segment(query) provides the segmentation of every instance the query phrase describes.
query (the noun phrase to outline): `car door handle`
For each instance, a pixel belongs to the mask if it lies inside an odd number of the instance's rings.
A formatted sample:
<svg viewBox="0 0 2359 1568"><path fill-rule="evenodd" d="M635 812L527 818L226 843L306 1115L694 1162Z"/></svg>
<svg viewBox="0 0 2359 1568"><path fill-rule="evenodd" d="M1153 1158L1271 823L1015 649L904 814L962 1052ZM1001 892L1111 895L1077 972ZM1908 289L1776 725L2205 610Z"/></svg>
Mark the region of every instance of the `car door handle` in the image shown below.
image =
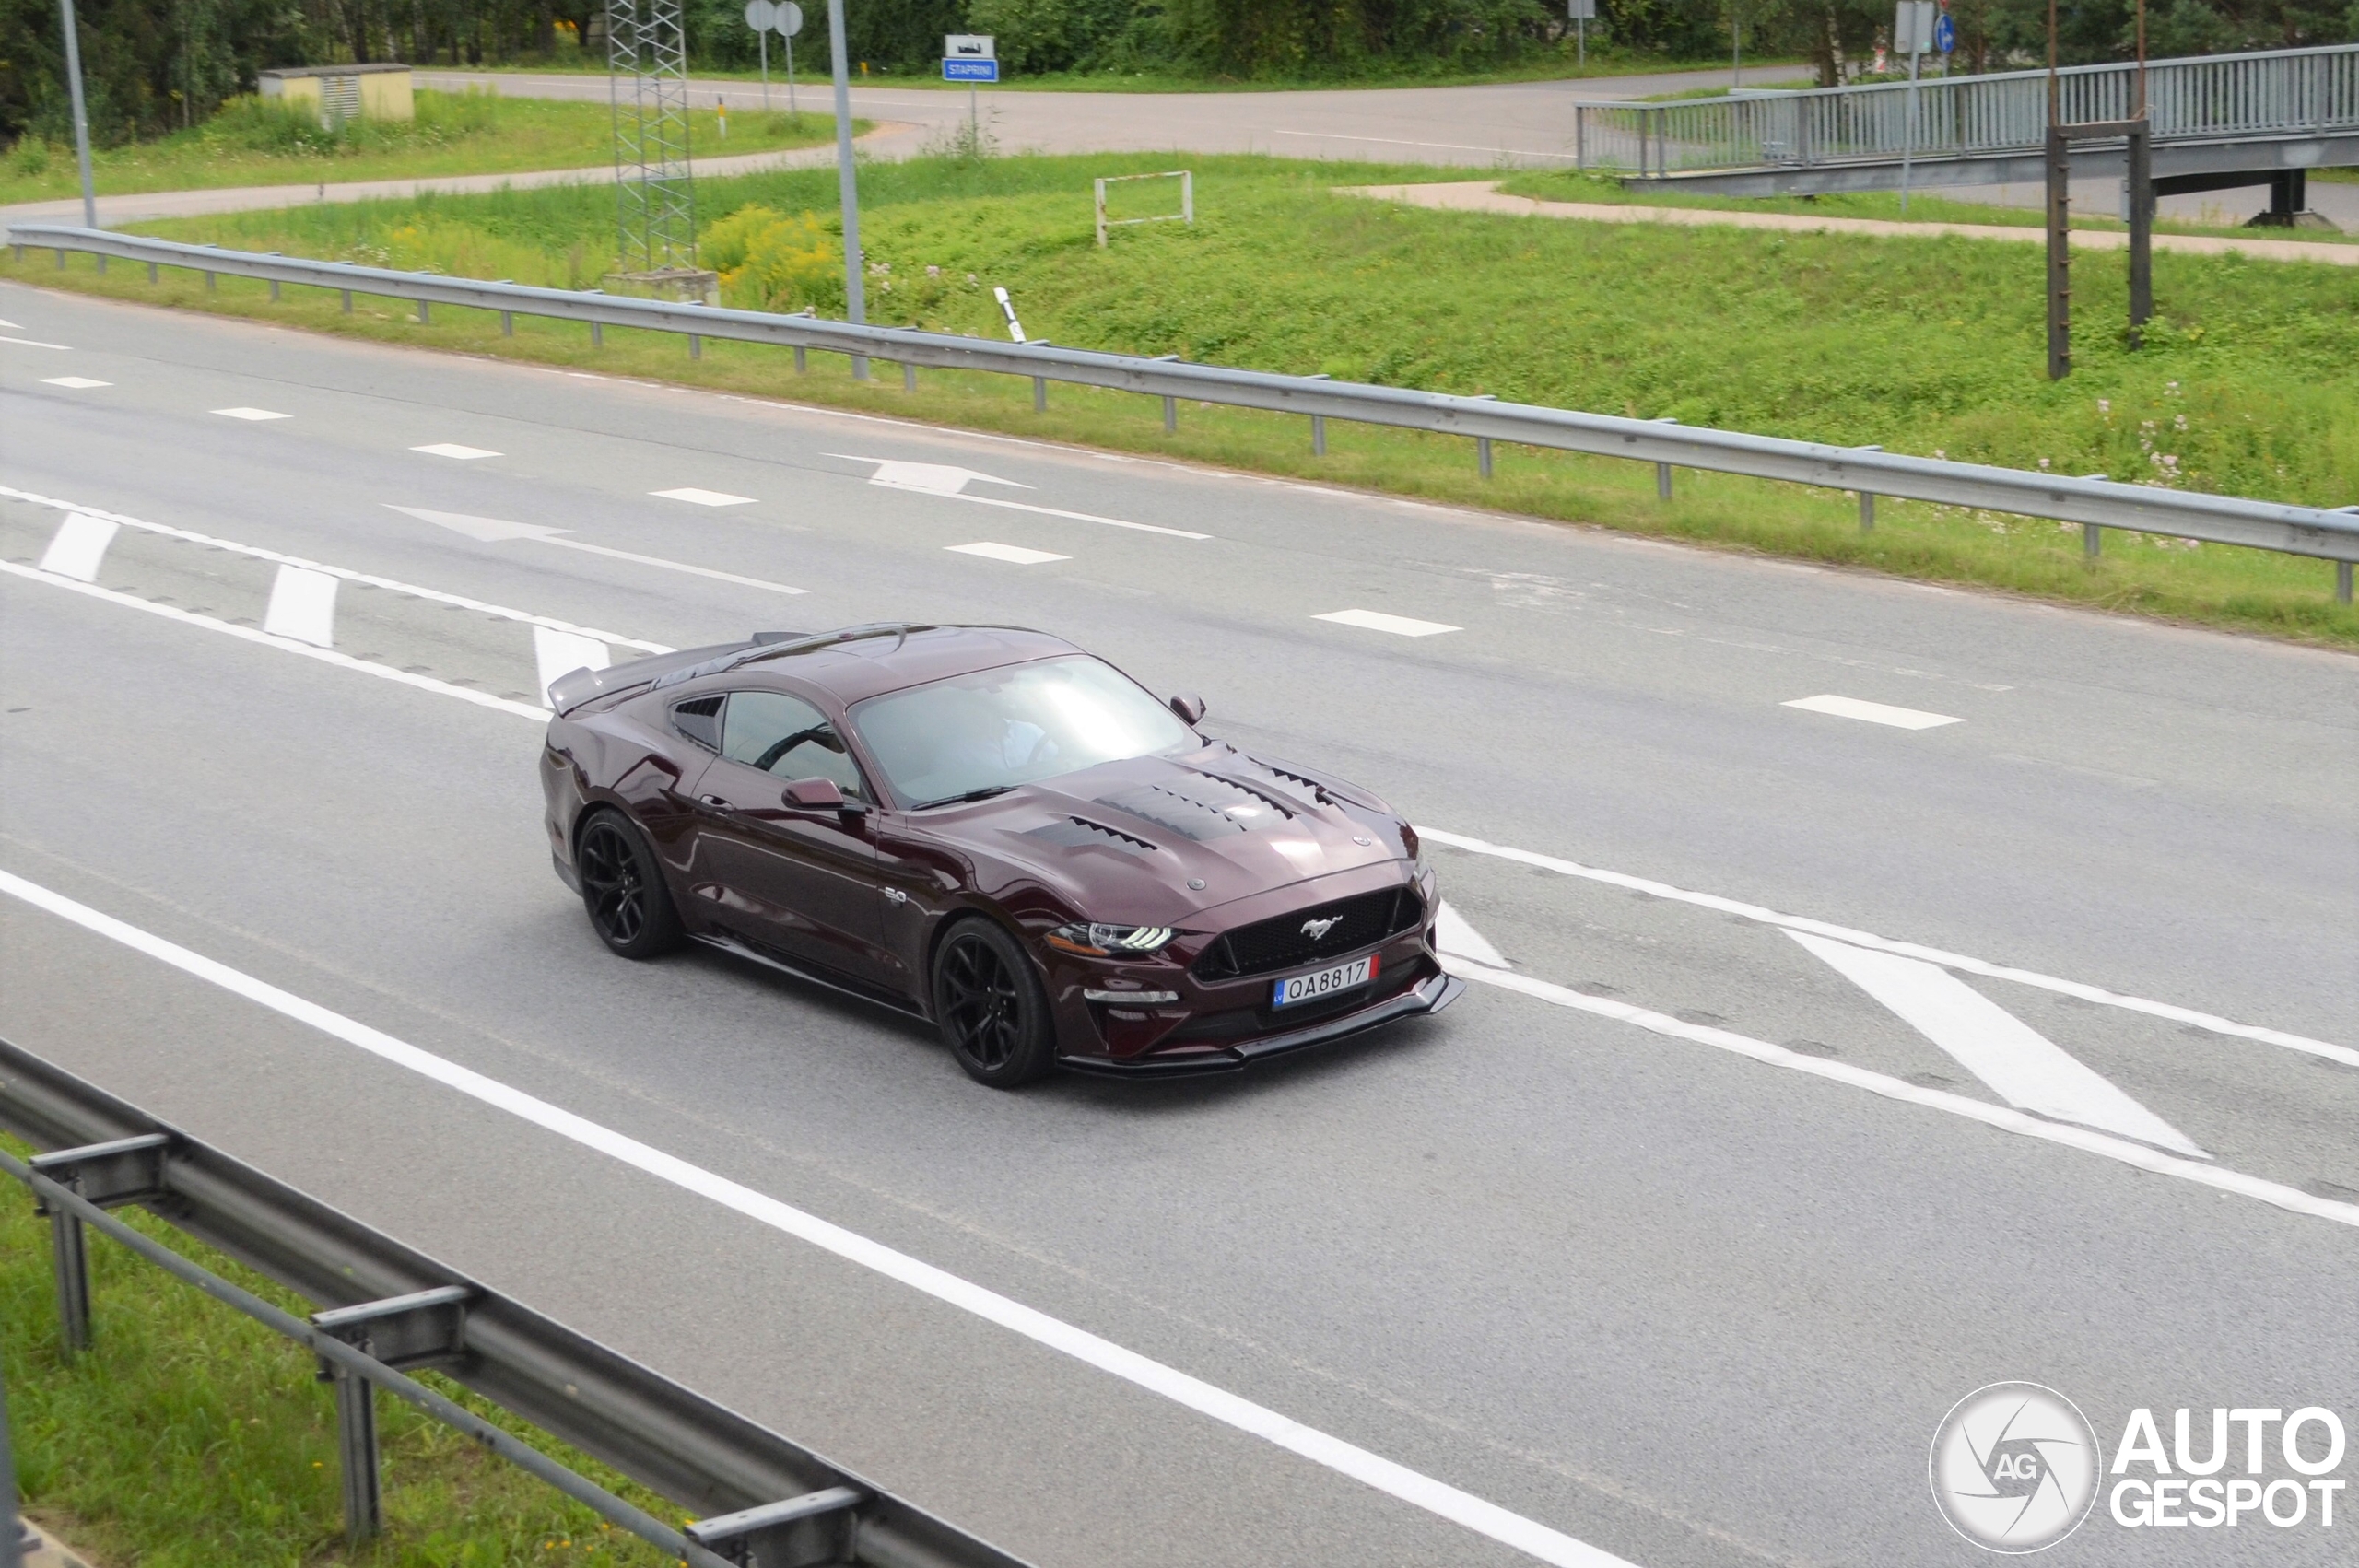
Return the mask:
<svg viewBox="0 0 2359 1568"><path fill-rule="evenodd" d="M723 797L709 794L698 797L699 803L719 813L733 813L736 808Z"/></svg>

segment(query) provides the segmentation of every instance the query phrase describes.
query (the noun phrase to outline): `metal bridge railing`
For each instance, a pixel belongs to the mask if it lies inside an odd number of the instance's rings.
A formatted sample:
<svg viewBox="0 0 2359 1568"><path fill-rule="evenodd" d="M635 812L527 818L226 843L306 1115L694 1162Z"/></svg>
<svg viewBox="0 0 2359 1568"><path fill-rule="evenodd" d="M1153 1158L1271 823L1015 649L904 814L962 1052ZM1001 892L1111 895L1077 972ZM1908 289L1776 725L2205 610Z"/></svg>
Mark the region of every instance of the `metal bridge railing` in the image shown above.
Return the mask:
<svg viewBox="0 0 2359 1568"><path fill-rule="evenodd" d="M1577 163L1582 169L1647 177L1768 166L1813 167L1835 163L1897 161L1907 146L1919 161L2040 151L2048 120L2046 71L1923 79L1912 99L1908 83L1893 83L1658 104L1579 104L1575 108ZM2359 132L2359 43L2306 49L2156 61L2147 66L2152 135L2154 145ZM2134 107L2137 66L2102 64L2059 72L2062 118L2067 123L2127 119Z"/></svg>
<svg viewBox="0 0 2359 1568"><path fill-rule="evenodd" d="M2335 561L2337 598L2350 603L2359 548L2359 517L2326 509L1912 456L1881 451L1464 396L1028 343L1018 344L907 329L475 280L225 250L83 228L20 223L8 229L9 244L55 251L61 268L69 251L145 263L244 277L342 291L347 310L356 293L415 301L422 322L435 304L547 318L585 324L594 344L608 325L685 335L692 356L707 337L792 348L799 369L812 349L901 364L908 388L921 368L1013 375L1032 380L1035 408L1045 408L1051 380L1160 397L1168 431L1182 400L1309 416L1313 453L1322 452L1328 418L1456 436L1474 441L1480 473L1491 475L1493 442L1507 442L1653 463L1661 498L1670 499L1673 468L1693 468L1858 493L1869 526L1875 495L2081 523L2087 555L2097 555L2103 529L2114 528L2284 552Z"/></svg>

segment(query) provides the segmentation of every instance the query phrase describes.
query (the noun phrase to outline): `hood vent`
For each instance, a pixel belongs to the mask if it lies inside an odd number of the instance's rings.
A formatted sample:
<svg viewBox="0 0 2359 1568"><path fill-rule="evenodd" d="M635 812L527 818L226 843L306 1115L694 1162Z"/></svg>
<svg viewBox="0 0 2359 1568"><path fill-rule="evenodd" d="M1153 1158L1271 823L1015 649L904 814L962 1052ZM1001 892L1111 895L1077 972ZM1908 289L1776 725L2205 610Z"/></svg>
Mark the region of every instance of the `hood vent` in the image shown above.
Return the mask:
<svg viewBox="0 0 2359 1568"><path fill-rule="evenodd" d="M1324 788L1313 780L1257 757L1248 759L1277 778L1297 786L1308 791L1320 806L1333 805L1333 799Z"/></svg>
<svg viewBox="0 0 2359 1568"><path fill-rule="evenodd" d="M1273 797L1217 777L1197 773L1179 786L1144 785L1120 794L1098 798L1098 803L1115 808L1198 842L1254 831L1291 818L1295 811Z"/></svg>
<svg viewBox="0 0 2359 1568"><path fill-rule="evenodd" d="M1150 841L1098 823L1076 816L1066 816L1026 832L1025 837L1064 848L1109 848L1138 854L1152 854L1158 848Z"/></svg>

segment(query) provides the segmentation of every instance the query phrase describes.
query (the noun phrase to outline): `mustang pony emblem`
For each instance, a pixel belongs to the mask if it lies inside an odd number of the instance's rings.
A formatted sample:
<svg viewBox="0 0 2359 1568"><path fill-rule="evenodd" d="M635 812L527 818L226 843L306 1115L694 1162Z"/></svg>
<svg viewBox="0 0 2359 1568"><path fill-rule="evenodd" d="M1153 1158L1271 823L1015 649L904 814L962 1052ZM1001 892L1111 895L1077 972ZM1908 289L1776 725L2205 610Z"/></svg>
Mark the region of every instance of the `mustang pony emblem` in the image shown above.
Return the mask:
<svg viewBox="0 0 2359 1568"><path fill-rule="evenodd" d="M1322 938L1340 922L1340 917L1309 919L1300 928L1302 934L1315 942Z"/></svg>

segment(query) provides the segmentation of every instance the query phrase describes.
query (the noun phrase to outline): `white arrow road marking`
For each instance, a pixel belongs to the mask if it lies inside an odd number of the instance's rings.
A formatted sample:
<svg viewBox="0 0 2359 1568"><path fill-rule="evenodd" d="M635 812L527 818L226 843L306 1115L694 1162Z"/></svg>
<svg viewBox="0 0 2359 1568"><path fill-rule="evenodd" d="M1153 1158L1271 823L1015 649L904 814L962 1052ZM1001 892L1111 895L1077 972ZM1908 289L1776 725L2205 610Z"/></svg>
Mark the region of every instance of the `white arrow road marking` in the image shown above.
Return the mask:
<svg viewBox="0 0 2359 1568"><path fill-rule="evenodd" d="M1349 609L1318 614L1312 618L1327 622L1414 638L1431 636L1463 629L1459 626L1361 609Z"/></svg>
<svg viewBox="0 0 2359 1568"><path fill-rule="evenodd" d="M288 638L320 648L332 647L337 578L325 572L282 564L276 574L262 628L273 636Z"/></svg>
<svg viewBox="0 0 2359 1568"><path fill-rule="evenodd" d="M75 390L84 390L109 387L114 383L80 376L64 376L41 379L43 384L49 384Z"/></svg>
<svg viewBox="0 0 2359 1568"><path fill-rule="evenodd" d="M1788 701L1781 706L1909 730L1925 730L1965 721L1961 719L1828 694Z"/></svg>
<svg viewBox="0 0 2359 1568"><path fill-rule="evenodd" d="M440 456L460 461L470 461L502 456L500 452L455 443L442 442L412 447L411 451L424 454Z"/></svg>
<svg viewBox="0 0 2359 1568"><path fill-rule="evenodd" d="M1036 505L1004 498L967 494L963 486L975 481L1025 489L1032 486L961 467L831 453L823 455L877 465L869 483L885 487L910 490L946 498L1140 532L1200 541L1213 537L1202 532Z"/></svg>
<svg viewBox="0 0 2359 1568"><path fill-rule="evenodd" d="M1769 925L1826 936L1857 946L1914 957L1954 970L2003 979L2188 1024L2221 1035L2268 1043L2359 1068L2359 1049L2271 1028L2247 1024L2173 1004L2110 991L2097 987L1892 939L1813 919L1789 915L1751 904L1496 843L1420 824L1417 830L1425 839L1472 852L1714 910Z"/></svg>
<svg viewBox="0 0 2359 1568"><path fill-rule="evenodd" d="M1624 1022L1650 1032L1715 1047L1768 1065L1858 1087L1892 1100L1939 1110L2012 1133L2083 1151L2141 1169L2254 1199L2291 1211L2359 1228L2359 1205L2316 1197L2302 1189L2173 1154L2142 1143L1912 1083L1842 1062L1802 1054L1770 1043L1581 992L1513 972L1447 958L1444 966L1461 978L1514 991L1561 1007Z"/></svg>
<svg viewBox="0 0 2359 1568"><path fill-rule="evenodd" d="M2 870L0 892L471 1098L1044 1346L1558 1568L1633 1568L1626 1561L1053 1316L453 1062Z"/></svg>
<svg viewBox="0 0 2359 1568"><path fill-rule="evenodd" d="M111 520L81 512L67 512L39 563L40 569L87 582L95 582L105 552L120 528Z"/></svg>
<svg viewBox="0 0 2359 1568"><path fill-rule="evenodd" d="M70 351L70 345L9 336L0 336L0 342L54 350Z"/></svg>
<svg viewBox="0 0 2359 1568"><path fill-rule="evenodd" d="M611 652L608 645L601 640L535 626L534 629L539 687L545 696L557 680L580 669L602 670L610 667Z"/></svg>
<svg viewBox="0 0 2359 1568"><path fill-rule="evenodd" d="M1787 934L1932 1041L2007 1102L2022 1110L2130 1138L2195 1158L2211 1157L2191 1141L2112 1083L1941 966L1919 960L1865 949L1790 930Z"/></svg>
<svg viewBox="0 0 2359 1568"><path fill-rule="evenodd" d="M389 509L449 529L482 542L495 543L519 539L551 544L620 560L788 595L804 595L807 590L707 568L599 545L565 536L569 531L540 525L386 504ZM627 643L630 639L607 638Z"/></svg>
<svg viewBox="0 0 2359 1568"><path fill-rule="evenodd" d="M1435 943L1439 952L1446 955L1461 958L1494 968L1504 969L1513 967L1492 943L1468 923L1456 908L1445 900L1438 907L1435 929Z"/></svg>
<svg viewBox="0 0 2359 1568"><path fill-rule="evenodd" d="M945 547L949 551L1019 565L1039 564L1071 558L1063 555L990 542L979 542Z"/></svg>

